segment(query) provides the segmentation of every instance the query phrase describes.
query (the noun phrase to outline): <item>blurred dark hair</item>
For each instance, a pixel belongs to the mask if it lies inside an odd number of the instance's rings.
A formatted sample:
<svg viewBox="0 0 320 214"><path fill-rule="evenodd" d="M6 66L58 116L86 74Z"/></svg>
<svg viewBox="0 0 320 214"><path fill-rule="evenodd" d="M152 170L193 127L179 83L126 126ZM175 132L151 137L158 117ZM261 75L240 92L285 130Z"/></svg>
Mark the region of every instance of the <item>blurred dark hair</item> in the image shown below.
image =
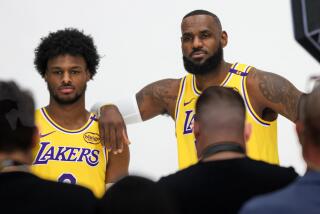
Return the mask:
<svg viewBox="0 0 320 214"><path fill-rule="evenodd" d="M33 99L29 92L22 90L13 82L8 82L0 81L0 152L10 152L18 150L25 151L31 149L35 126L34 119L34 114L35 108Z"/></svg>
<svg viewBox="0 0 320 214"><path fill-rule="evenodd" d="M164 191L154 182L148 179L142 177L134 176L127 176L116 183L108 190L102 199L99 207L100 213L113 214L126 214L130 213L147 214L171 214L176 213L174 209L171 201Z"/></svg>

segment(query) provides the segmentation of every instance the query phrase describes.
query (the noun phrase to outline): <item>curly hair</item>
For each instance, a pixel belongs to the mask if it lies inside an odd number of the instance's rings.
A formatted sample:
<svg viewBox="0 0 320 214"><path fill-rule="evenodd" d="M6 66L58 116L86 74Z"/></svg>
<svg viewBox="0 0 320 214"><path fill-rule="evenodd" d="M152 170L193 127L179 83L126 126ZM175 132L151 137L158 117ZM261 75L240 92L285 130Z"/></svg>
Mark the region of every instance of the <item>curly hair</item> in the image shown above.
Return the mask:
<svg viewBox="0 0 320 214"><path fill-rule="evenodd" d="M59 30L55 32L51 33L46 37L41 38L41 42L35 50L35 57L34 64L37 70L43 78L44 77L47 67L48 60L58 56L68 54L74 56L82 56L85 60L89 71L91 75L91 79L96 73L100 59L100 57L97 52L96 46L94 45L93 38L89 35L85 35L83 32L73 28L67 28L63 30Z"/></svg>

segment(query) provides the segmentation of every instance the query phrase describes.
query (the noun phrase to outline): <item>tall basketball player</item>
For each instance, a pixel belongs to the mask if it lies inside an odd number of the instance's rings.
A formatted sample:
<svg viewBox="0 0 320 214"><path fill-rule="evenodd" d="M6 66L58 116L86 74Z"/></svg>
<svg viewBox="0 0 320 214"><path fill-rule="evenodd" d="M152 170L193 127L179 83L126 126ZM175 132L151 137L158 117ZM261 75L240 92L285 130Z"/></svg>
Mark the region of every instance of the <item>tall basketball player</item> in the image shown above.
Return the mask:
<svg viewBox="0 0 320 214"><path fill-rule="evenodd" d="M136 94L136 102L131 106L136 106L137 119L147 120L161 114L169 114L175 122L178 145L179 168L184 168L196 162L197 158L195 147L195 138L192 129L192 123L194 119L194 109L196 100L203 90L211 86L231 87L242 95L245 101L247 112L247 121L252 124L253 132L247 146L249 157L273 163L279 163L277 144L277 115L281 114L293 122L297 120L297 110L300 98L302 94L288 81L282 77L275 74L259 70L251 66L240 63L227 63L223 57L223 49L228 43L227 33L223 30L218 17L210 12L203 10L197 10L189 13L183 18L181 26L181 44L185 69L190 73L180 79L165 79L149 84ZM124 130L124 124L118 110L115 106L102 104L101 112L102 116L101 123L109 127L108 124L122 124ZM115 140L106 142L113 149L121 150L123 140L121 137ZM134 110L130 111L118 105L124 119L128 116L126 112L130 112L130 118Z"/></svg>
<svg viewBox="0 0 320 214"><path fill-rule="evenodd" d="M35 58L34 62L37 70L46 82L50 95L49 105L36 111L36 122L39 128L40 134L40 142L34 151L33 172L39 176L46 179L82 185L92 190L98 197L102 196L105 191L105 183L111 183L128 173L129 155L128 147L125 147L125 151L119 155L109 154L101 142L99 135L99 129L96 115L89 112L85 109L85 94L87 83L95 74L99 61L99 57L92 38L75 29L65 29L50 34L46 37L42 38L41 42L35 51Z"/></svg>

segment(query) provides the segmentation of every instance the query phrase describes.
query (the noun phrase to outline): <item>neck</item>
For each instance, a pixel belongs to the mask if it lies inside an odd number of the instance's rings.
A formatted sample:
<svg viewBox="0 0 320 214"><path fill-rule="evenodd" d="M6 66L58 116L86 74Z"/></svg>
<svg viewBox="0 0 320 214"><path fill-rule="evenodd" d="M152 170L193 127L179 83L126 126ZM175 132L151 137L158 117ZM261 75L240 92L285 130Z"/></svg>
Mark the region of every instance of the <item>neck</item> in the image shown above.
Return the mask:
<svg viewBox="0 0 320 214"><path fill-rule="evenodd" d="M62 105L58 103L51 98L49 104L46 108L46 110L52 119L61 126L67 129L78 129L82 127L88 120L90 114L85 108L85 103L84 98L79 99L78 101L72 104Z"/></svg>
<svg viewBox="0 0 320 214"><path fill-rule="evenodd" d="M214 154L206 158L202 159L203 162L206 162L220 160L224 160L240 158L245 158L246 156L246 155L241 153L229 151L224 151L226 152L222 152L215 154Z"/></svg>
<svg viewBox="0 0 320 214"><path fill-rule="evenodd" d="M302 147L303 155L305 161L308 168L314 171L320 171L320 157L319 159L320 152L320 148L319 146L309 142L305 142Z"/></svg>
<svg viewBox="0 0 320 214"><path fill-rule="evenodd" d="M3 172L23 171L29 171L29 167L26 165L30 165L32 162L32 155L31 153L16 151L18 152L8 153L0 153L0 171ZM2 166L6 161L13 162L17 162L21 164L22 165L12 165Z"/></svg>
<svg viewBox="0 0 320 214"><path fill-rule="evenodd" d="M207 162L207 161L222 160L238 158L242 158L246 157L245 153L244 153L237 151L232 151L224 150L226 151L222 151L215 153L203 158L202 161ZM233 144L238 145L244 149L242 150L245 150L243 146L244 145L244 141L239 140L239 138L222 138L224 139L211 138L211 140L206 141L208 142L203 142L199 141L198 143L204 145L205 145L203 150L200 152L203 153L209 146L214 147L214 145L229 144Z"/></svg>
<svg viewBox="0 0 320 214"><path fill-rule="evenodd" d="M204 75L196 75L196 82L197 88L201 91L202 91L211 86L218 86L222 84L222 83L225 79L232 65L233 64L228 63L223 60L222 60L220 64L215 69L208 73Z"/></svg>

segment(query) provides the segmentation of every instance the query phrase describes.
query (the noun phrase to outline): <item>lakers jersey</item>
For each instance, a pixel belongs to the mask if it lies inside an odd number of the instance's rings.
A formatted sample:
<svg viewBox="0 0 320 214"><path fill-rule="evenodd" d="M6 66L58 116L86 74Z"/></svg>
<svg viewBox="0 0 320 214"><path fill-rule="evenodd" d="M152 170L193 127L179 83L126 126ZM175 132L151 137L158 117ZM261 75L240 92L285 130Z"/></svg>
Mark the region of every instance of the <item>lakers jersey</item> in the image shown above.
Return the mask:
<svg viewBox="0 0 320 214"><path fill-rule="evenodd" d="M233 64L221 86L226 87L231 87L242 95L246 106L246 119L252 126L252 133L249 140L246 145L247 147L247 153L249 157L258 160L262 160L270 163L279 164L277 142L277 120L271 122L263 120L254 110L251 105L246 86L246 82L247 76L250 71L251 67L244 64L235 63ZM195 138L192 130L192 126L194 118L194 113L196 101L201 92L197 89L195 76L191 74L187 74L181 81L175 112L175 122L176 134L178 145L178 160L180 169L185 168L197 162L197 156L195 146Z"/></svg>
<svg viewBox="0 0 320 214"><path fill-rule="evenodd" d="M101 197L105 191L105 187L107 156L105 149L100 142L98 124L95 114L91 114L86 124L81 128L77 130L67 130L55 123L50 117L44 108L36 110L36 123L39 129L40 135L40 142L33 151L34 159L31 169L37 175L45 179L82 185L92 190L97 197Z"/></svg>

